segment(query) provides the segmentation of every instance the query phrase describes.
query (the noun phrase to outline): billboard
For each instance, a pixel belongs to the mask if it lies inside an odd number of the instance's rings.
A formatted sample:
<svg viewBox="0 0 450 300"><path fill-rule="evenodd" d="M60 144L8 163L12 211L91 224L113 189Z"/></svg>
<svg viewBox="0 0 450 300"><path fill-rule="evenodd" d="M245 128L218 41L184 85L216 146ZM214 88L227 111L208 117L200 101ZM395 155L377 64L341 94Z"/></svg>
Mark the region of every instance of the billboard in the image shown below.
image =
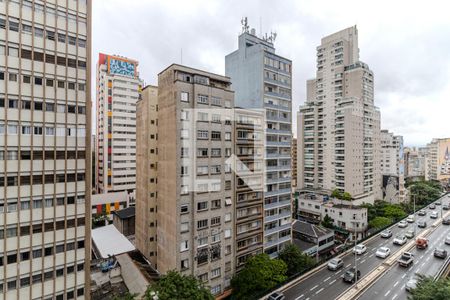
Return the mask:
<svg viewBox="0 0 450 300"><path fill-rule="evenodd" d="M110 56L109 55L107 59L108 73L111 74L116 74L125 76L130 77L135 77L136 75L136 62L124 59L119 57Z"/></svg>
<svg viewBox="0 0 450 300"><path fill-rule="evenodd" d="M439 140L438 149L438 170L437 179L440 180L446 180L450 179L450 138L446 139Z"/></svg>

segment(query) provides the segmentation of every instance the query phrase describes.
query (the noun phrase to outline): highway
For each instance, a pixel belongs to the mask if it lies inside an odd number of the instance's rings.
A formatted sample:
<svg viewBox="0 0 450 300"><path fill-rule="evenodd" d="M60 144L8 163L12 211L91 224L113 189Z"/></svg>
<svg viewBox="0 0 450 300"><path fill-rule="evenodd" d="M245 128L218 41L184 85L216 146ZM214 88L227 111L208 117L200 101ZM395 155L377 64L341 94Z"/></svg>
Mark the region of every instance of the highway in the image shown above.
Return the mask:
<svg viewBox="0 0 450 300"><path fill-rule="evenodd" d="M410 252L414 254L415 259L414 265L408 269L401 267L396 264L385 273L368 289L357 299L364 300L382 299L401 300L406 300L408 295L405 289L406 283L417 273L434 277L437 273L445 261L445 259L436 258L433 254L435 248L444 248L450 255L450 245L444 245L445 238L450 232L450 225L444 225L440 224L428 237L429 241L429 247L425 250L421 250L414 247ZM445 203L449 203L447 199L442 202ZM428 215L431 210L427 209ZM435 209L439 209L438 205Z"/></svg>
<svg viewBox="0 0 450 300"><path fill-rule="evenodd" d="M341 277L345 270L354 265L354 254L348 253L342 257L344 261L344 267L335 272L327 269L325 263L318 271L314 272L309 276L293 284L289 284L285 289L281 289L287 300L301 300L324 299L335 299L349 288L351 284L343 282ZM383 259L377 258L375 255L376 250L382 246L388 246L391 250L391 256L399 250L401 246L392 245L392 241L396 234L404 233L408 230L413 229L413 224L408 224L407 228L399 228L396 224L391 227L394 236L388 239L381 238L379 235L375 236L368 241L363 243L368 247L366 253L357 257L357 262L358 268L361 272L361 276L363 277L383 263ZM426 216L421 217L416 215L416 222L422 220L426 221L429 227L432 222L428 212ZM416 235L423 231L423 228L417 228ZM440 206L436 206L435 211L440 212ZM445 196L439 199L444 203L443 199L447 199ZM363 299L374 299L368 295L368 297ZM389 278L385 283L389 285ZM443 232L436 230L437 234ZM432 246L427 249L434 249ZM428 252L432 254L432 250ZM376 290L375 284L373 287ZM398 280L396 279L393 284Z"/></svg>

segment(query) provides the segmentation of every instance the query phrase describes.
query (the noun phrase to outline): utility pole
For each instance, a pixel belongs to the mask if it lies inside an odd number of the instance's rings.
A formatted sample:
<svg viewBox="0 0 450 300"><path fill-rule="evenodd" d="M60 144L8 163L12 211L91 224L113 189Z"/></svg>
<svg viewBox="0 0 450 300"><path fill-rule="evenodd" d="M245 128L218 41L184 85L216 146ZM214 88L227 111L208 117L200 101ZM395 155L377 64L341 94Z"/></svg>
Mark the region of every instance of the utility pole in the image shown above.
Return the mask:
<svg viewBox="0 0 450 300"><path fill-rule="evenodd" d="M414 214L413 212L414 220L414 236L416 236L416 215L415 202L415 198L416 198L414 194L413 196L413 210Z"/></svg>
<svg viewBox="0 0 450 300"><path fill-rule="evenodd" d="M353 222L354 228L354 243L355 251L354 255L355 269L355 288L357 283L357 282L359 279L358 274L357 276L358 271L357 266L357 255L356 251L357 241L357 237L356 226L357 222Z"/></svg>

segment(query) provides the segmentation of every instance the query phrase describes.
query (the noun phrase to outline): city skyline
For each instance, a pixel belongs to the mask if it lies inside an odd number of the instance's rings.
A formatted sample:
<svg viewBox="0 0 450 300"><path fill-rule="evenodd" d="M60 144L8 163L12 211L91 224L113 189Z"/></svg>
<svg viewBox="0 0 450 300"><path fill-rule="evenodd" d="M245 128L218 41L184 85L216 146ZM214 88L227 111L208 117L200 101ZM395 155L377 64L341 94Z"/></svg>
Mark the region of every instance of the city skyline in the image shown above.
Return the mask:
<svg viewBox="0 0 450 300"><path fill-rule="evenodd" d="M391 4L391 11L380 11L385 6L360 8L353 1L346 5L346 14L335 13L336 4L284 3L270 9L265 9L268 2L238 4L208 3L194 2L188 6L177 2L177 10L170 9L176 3L162 3L150 1L136 1L118 9L121 1L109 1L107 7L103 1L95 1L93 5L94 16L93 33L93 55L102 52L132 57L140 61L140 77L148 84L156 84L156 74L172 63L180 63L182 48L183 64L221 74L225 74L224 56L236 47L236 36L241 30L240 19L248 16L250 26L256 29L257 34L274 31L278 34L275 46L280 55L291 58L293 62L293 111L306 100L306 80L314 76L314 62L307 58L315 53L318 40L323 36L350 26L357 25L360 32L361 61L369 61L375 76L375 101L382 111L381 128L391 130L405 137L405 146L426 145L433 137L445 137L445 128L439 125L450 107L444 96L450 89L444 79L449 72L448 63L433 64L434 57L440 57L445 62L449 54L445 47L448 43L445 38L443 22L449 22L445 17L439 18L443 10L409 4L409 10L397 16L395 7L402 8L402 3ZM424 25L413 24L419 16ZM372 40L385 41L378 45L373 45ZM170 22L160 20L170 14ZM431 75L435 80L431 83L427 80ZM181 28L191 28L191 30L178 30ZM385 17L379 18L380 12Z"/></svg>

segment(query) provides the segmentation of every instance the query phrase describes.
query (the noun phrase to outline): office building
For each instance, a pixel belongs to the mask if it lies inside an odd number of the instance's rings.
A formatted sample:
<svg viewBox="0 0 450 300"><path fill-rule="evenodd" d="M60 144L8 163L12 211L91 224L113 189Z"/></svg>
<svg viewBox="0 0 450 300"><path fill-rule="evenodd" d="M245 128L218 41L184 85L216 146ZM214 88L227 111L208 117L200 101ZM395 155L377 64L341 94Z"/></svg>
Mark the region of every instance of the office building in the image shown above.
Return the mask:
<svg viewBox="0 0 450 300"><path fill-rule="evenodd" d="M0 1L0 217L0 299L87 299L90 291L90 208L91 180L91 107L90 95L91 35L91 1Z"/></svg>
<svg viewBox="0 0 450 300"><path fill-rule="evenodd" d="M97 67L97 129L96 134L97 138L96 157L97 181L96 188L98 193L104 193L126 191L129 196L129 203L134 206L136 183L136 104L138 100L141 84L137 70L138 62L124 57L107 55L100 52Z"/></svg>
<svg viewBox="0 0 450 300"><path fill-rule="evenodd" d="M293 62L275 53L274 42L275 37L273 33L269 38L260 38L256 36L254 28L249 33L248 26L244 25L243 31L238 40L238 49L226 56L225 61L226 76L231 78L232 88L235 92L235 106L247 109L263 109L265 113L265 120L264 132L265 136L264 173L264 252L275 258L286 243L291 243L291 146L292 134L291 130L292 86L291 79Z"/></svg>
<svg viewBox="0 0 450 300"><path fill-rule="evenodd" d="M403 150L403 136L395 135L387 130L381 130L380 140L381 142L381 169L383 193L383 200L392 203L402 202L406 199L405 195L406 191L404 184L405 184Z"/></svg>
<svg viewBox="0 0 450 300"><path fill-rule="evenodd" d="M316 59L317 63L316 78L307 81L307 98L305 104L301 106L297 116L298 159L297 184L299 189L312 191L323 190L330 192L335 189L350 193L355 205L365 202L372 203L381 197L380 142L380 112L374 105L374 78L373 73L366 64L359 60L358 35L356 26L343 30L323 38L317 49Z"/></svg>

